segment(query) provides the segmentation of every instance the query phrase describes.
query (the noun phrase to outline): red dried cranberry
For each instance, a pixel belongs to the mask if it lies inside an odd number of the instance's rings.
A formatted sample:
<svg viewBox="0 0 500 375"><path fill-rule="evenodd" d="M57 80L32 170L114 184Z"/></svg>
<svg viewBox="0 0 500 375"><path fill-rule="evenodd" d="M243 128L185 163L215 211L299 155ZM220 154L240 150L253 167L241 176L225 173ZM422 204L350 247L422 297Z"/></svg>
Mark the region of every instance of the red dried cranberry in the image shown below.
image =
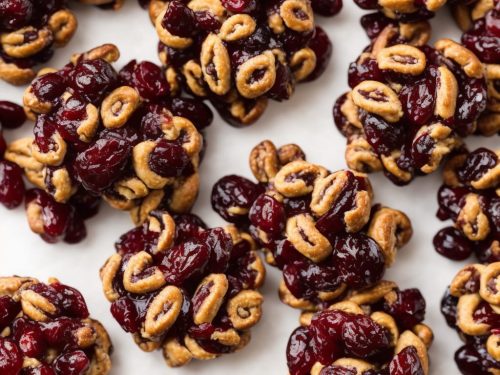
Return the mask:
<svg viewBox="0 0 500 375"><path fill-rule="evenodd" d="M390 363L389 366L390 375L423 375L425 374L417 352L416 348L412 346L409 346L405 348L394 357Z"/></svg>
<svg viewBox="0 0 500 375"><path fill-rule="evenodd" d="M361 315L350 315L343 324L342 331L342 339L346 352L357 357L366 358L373 356L382 352L390 347L390 334L386 329L375 322L369 316Z"/></svg>
<svg viewBox="0 0 500 375"><path fill-rule="evenodd" d="M461 182L466 183L466 184L480 179L487 171L496 166L498 159L497 155L492 151L485 148L479 148L469 153L464 163L458 171L458 176Z"/></svg>
<svg viewBox="0 0 500 375"><path fill-rule="evenodd" d="M362 16L360 20L361 25L365 31L368 37L372 40L378 36L385 27L392 23L391 19L385 16L380 12L375 12Z"/></svg>
<svg viewBox="0 0 500 375"><path fill-rule="evenodd" d="M73 211L71 206L56 202L52 197L45 192L39 189L31 189L26 192L26 204L27 208L32 202L41 208L41 212L43 225L43 239L51 243L57 241L65 232L73 214Z"/></svg>
<svg viewBox="0 0 500 375"><path fill-rule="evenodd" d="M118 77L117 73L109 63L101 59L96 59L94 60L84 60L79 62L71 72L69 78L69 84L75 91L88 101L94 104L99 104L104 98L108 92L116 86Z"/></svg>
<svg viewBox="0 0 500 375"><path fill-rule="evenodd" d="M393 149L399 149L404 142L404 135L402 126L399 124L389 123L380 117L367 112L362 114L361 119L363 126L367 141L373 148L378 155L388 155Z"/></svg>
<svg viewBox="0 0 500 375"><path fill-rule="evenodd" d="M26 120L26 116L24 111L22 107L14 103L7 101L0 101L0 125L5 128L12 129L17 128L23 125Z"/></svg>
<svg viewBox="0 0 500 375"><path fill-rule="evenodd" d="M163 177L179 177L193 171L193 168L189 156L181 145L176 142L172 142L164 138L159 140L150 155L148 164L152 171Z"/></svg>
<svg viewBox="0 0 500 375"><path fill-rule="evenodd" d="M465 260L471 255L473 250L470 241L457 229L453 227L448 227L440 230L435 236L433 240L434 247L438 253L452 260Z"/></svg>
<svg viewBox="0 0 500 375"><path fill-rule="evenodd" d="M198 99L190 98L173 98L170 103L171 110L172 114L189 119L197 128L198 130L202 130L211 125L213 121L213 114L209 107L204 103Z"/></svg>
<svg viewBox="0 0 500 375"><path fill-rule="evenodd" d="M425 316L426 303L424 298L418 289L408 289L404 290L397 290L392 293L396 293L396 299L389 302L387 301L384 302L383 309L395 319L399 326L403 327L405 329L411 329L416 325L422 322Z"/></svg>
<svg viewBox="0 0 500 375"><path fill-rule="evenodd" d="M55 73L48 73L36 78L31 84L31 86L33 93L40 101L45 102L55 103L58 98L65 92L66 88L66 84L63 77L59 74Z"/></svg>
<svg viewBox="0 0 500 375"><path fill-rule="evenodd" d="M315 364L315 358L309 346L311 339L307 327L299 327L292 333L287 346L287 362L290 375L308 375L312 366Z"/></svg>
<svg viewBox="0 0 500 375"><path fill-rule="evenodd" d="M23 368L21 375L57 375L54 371L49 365L41 364L40 366L34 367Z"/></svg>
<svg viewBox="0 0 500 375"><path fill-rule="evenodd" d="M12 340L0 337L0 373L3 375L18 375L22 368L23 361L22 354L20 350L17 346Z"/></svg>
<svg viewBox="0 0 500 375"><path fill-rule="evenodd" d="M189 7L181 1L175 0L169 2L164 16L162 20L161 25L173 35L185 38L193 37L196 33L196 20L193 12Z"/></svg>
<svg viewBox="0 0 500 375"><path fill-rule="evenodd" d="M207 264L210 254L210 249L206 244L202 244L191 242L185 242L170 249L161 261L161 269L164 274L167 283L180 286L187 280L192 277L201 273Z"/></svg>
<svg viewBox="0 0 500 375"><path fill-rule="evenodd" d="M462 42L466 47L477 55L480 59L482 61L486 63L495 63L499 61L500 57L499 34L492 32L497 27L493 26L498 24L498 11L489 14L486 19L480 19L474 22L473 27L467 31L462 36ZM497 22L491 22L496 18ZM490 27L487 26L488 23Z"/></svg>
<svg viewBox="0 0 500 375"><path fill-rule="evenodd" d="M316 79L324 73L327 68L331 58L333 50L333 46L330 39L325 31L320 27L316 25L315 32L313 38L309 41L308 47L312 49L316 56L316 66L313 72L307 77L307 81L311 81ZM316 3L321 3L321 2L334 4L338 3L342 4L342 0L317 0ZM313 5L314 7L314 0Z"/></svg>
<svg viewBox="0 0 500 375"><path fill-rule="evenodd" d="M337 14L341 11L343 4L342 0L311 0L312 7L315 12L323 16L332 16Z"/></svg>
<svg viewBox="0 0 500 375"><path fill-rule="evenodd" d="M61 297L61 302L59 305L64 315L74 318L85 319L89 317L89 312L84 298L80 292L74 288L69 286L58 283L52 283L50 286L56 291L58 292Z"/></svg>
<svg viewBox="0 0 500 375"><path fill-rule="evenodd" d="M110 138L108 139L99 139L93 145L83 152L78 155L74 163L74 167L79 179L87 190L98 193L112 185L120 177L127 164L131 151L131 145L123 139Z"/></svg>
<svg viewBox="0 0 500 375"><path fill-rule="evenodd" d="M34 10L34 6L33 1L29 0L0 0L0 27L9 30L15 30L27 25L32 17Z"/></svg>
<svg viewBox="0 0 500 375"><path fill-rule="evenodd" d="M323 368L319 374L320 375L356 375L357 373L356 369L352 368L349 368L341 366L334 365L330 365ZM362 374L364 375L367 373L365 372Z"/></svg>
<svg viewBox="0 0 500 375"><path fill-rule="evenodd" d="M59 356L54 360L53 367L58 375L83 375L89 369L90 363L89 359L86 355L82 350L77 350L65 353Z"/></svg>
<svg viewBox="0 0 500 375"><path fill-rule="evenodd" d="M338 358L342 356L343 352L342 345L340 341L344 324L353 315L337 310L325 310L315 315L311 322L310 328L312 336L312 345L316 359L322 363L331 363Z"/></svg>
<svg viewBox="0 0 500 375"><path fill-rule="evenodd" d="M3 328L10 324L10 323L21 310L21 304L8 296L0 296L0 330L3 330Z"/></svg>
<svg viewBox="0 0 500 375"><path fill-rule="evenodd" d="M136 308L132 301L125 297L121 297L121 298L113 302L111 306L110 310L113 316L124 330L127 332L132 333L138 332L140 328L138 324L138 316Z"/></svg>
<svg viewBox="0 0 500 375"><path fill-rule="evenodd" d="M279 235L284 230L286 217L284 208L282 204L272 197L266 194L261 194L255 201L250 209L249 218L252 224L256 226L263 231L270 234Z"/></svg>
<svg viewBox="0 0 500 375"><path fill-rule="evenodd" d="M211 203L214 210L223 218L227 221L233 223L240 225L246 223L248 219L246 214L237 214L231 211L232 208L241 208L244 210L249 210L256 199L263 190L260 186L245 178L235 175L228 175L217 181L212 190L211 199Z"/></svg>
<svg viewBox="0 0 500 375"><path fill-rule="evenodd" d="M229 11L233 13L251 13L257 8L258 4L259 3L255 0L221 0L222 5Z"/></svg>
<svg viewBox="0 0 500 375"><path fill-rule="evenodd" d="M229 235L225 232L223 228L214 228L205 231L199 235L199 241L210 248L210 255L207 266L208 273L222 273L226 272L231 254L232 248L232 241Z"/></svg>
<svg viewBox="0 0 500 375"><path fill-rule="evenodd" d="M195 238L199 238L199 236L203 231L207 229L207 225L197 216L193 214L185 214L181 215L175 215L174 220L176 224L176 230L175 239L176 243L186 242Z"/></svg>
<svg viewBox="0 0 500 375"><path fill-rule="evenodd" d="M361 62L354 62L350 64L348 72L348 83L351 88L355 87L362 82L368 80L383 81L384 79L382 73L378 67L378 63L376 59L366 59Z"/></svg>
<svg viewBox="0 0 500 375"><path fill-rule="evenodd" d="M455 221L460 213L461 207L461 201L464 196L470 192L467 188L461 187L452 188L442 184L438 192L438 198L439 210L437 214L438 218L442 220L445 220L450 218Z"/></svg>
<svg viewBox="0 0 500 375"><path fill-rule="evenodd" d="M22 176L23 176L23 172L21 168L15 164L4 160L0 161L0 202L9 209L17 208L23 202L25 187Z"/></svg>
<svg viewBox="0 0 500 375"><path fill-rule="evenodd" d="M383 276L385 269L385 260L383 254L378 245L374 240L362 233L356 233L354 234L342 234L338 236L334 246L334 250L332 256L332 263L336 266L339 276L347 284L354 288L360 288L368 286L380 281Z"/></svg>
<svg viewBox="0 0 500 375"><path fill-rule="evenodd" d="M20 336L18 341L19 347L25 356L32 358L41 358L45 351L45 344L43 335L40 329L37 325L33 325L25 328Z"/></svg>
<svg viewBox="0 0 500 375"><path fill-rule="evenodd" d="M450 327L454 328L456 327L457 311L458 298L450 294L449 288L443 297L441 301L441 312L445 318L447 323Z"/></svg>
<svg viewBox="0 0 500 375"><path fill-rule="evenodd" d="M455 360L460 371L464 375L487 375L491 374L490 369L500 369L498 362L493 359L488 353L485 347L483 346L474 347L473 345L469 344L463 346L456 351L455 356Z"/></svg>
<svg viewBox="0 0 500 375"><path fill-rule="evenodd" d="M399 95L401 103L403 103L403 110L405 114L405 118L417 129L424 125L428 124L434 113L436 89L436 82L435 77L425 77L409 85L404 85Z"/></svg>
<svg viewBox="0 0 500 375"><path fill-rule="evenodd" d="M139 63L132 61L130 64L131 73L127 82L137 89L143 98L151 100L162 98L168 95L169 91L169 86L160 68L155 64L148 61L144 61ZM123 77L122 72L119 74Z"/></svg>

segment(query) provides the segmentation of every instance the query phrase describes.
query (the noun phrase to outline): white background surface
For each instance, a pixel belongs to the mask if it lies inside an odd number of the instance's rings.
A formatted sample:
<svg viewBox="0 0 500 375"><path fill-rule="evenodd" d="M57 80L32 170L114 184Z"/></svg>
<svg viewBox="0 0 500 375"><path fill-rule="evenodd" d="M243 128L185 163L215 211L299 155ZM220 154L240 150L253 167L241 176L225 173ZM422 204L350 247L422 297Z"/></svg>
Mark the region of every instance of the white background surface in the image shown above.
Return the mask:
<svg viewBox="0 0 500 375"><path fill-rule="evenodd" d="M81 244L69 246L65 244L48 245L29 230L23 209L8 211L0 205L0 274L5 276L13 274L36 277L45 281L50 275L59 278L62 282L77 288L84 294L93 316L104 323L111 335L115 348L112 374L130 375L139 373L153 375L166 373L183 375L199 373L223 375L228 374L286 374L285 348L290 333L298 324L299 312L281 303L278 298L277 287L281 276L276 269L269 269L267 282L262 292L265 296L264 315L260 324L252 330L252 341L245 349L237 353L206 362L195 361L182 369L168 369L163 361L161 353L142 353L109 314L109 304L103 296L98 275L99 268L114 251L113 242L132 226L127 214L112 210L103 204L100 215L87 222L88 236ZM344 10L335 18L318 18L318 23L326 29L334 43L334 55L328 70L318 81L299 86L293 98L285 103L270 102L268 110L258 123L246 129L232 128L216 116L215 122L206 132L208 148L201 170L201 192L194 212L199 215L211 226L225 224L210 208L210 191L215 181L224 175L234 173L251 176L247 161L251 148L263 139L270 139L277 145L293 142L300 144L306 152L309 161L321 164L331 170L345 168L344 157L345 141L333 125L331 109L336 98L347 89L347 64L355 59L368 42L359 24L359 18L363 13L349 0L344 0ZM394 267L387 272L386 279L397 281L402 288L419 287L427 300L427 322L435 331L435 341L430 352L432 374L449 375L458 373L453 360L453 354L460 344L456 333L448 328L439 311L439 303L447 285L461 265L439 256L432 248L432 237L437 230L445 225L436 219L436 193L440 183L440 174L417 179L409 186L401 188L394 186L379 173L371 177L375 192L375 200L404 211L411 217L414 227L414 236L410 244L401 251ZM75 6L79 21L79 30L70 44L58 52L49 65L58 68L68 61L70 55L107 42L115 43L123 54L116 67L121 67L132 58L157 62L156 49L157 38L146 12L140 8L135 0L128 0L124 8L118 13L107 12L88 6ZM459 38L458 32L446 9L433 22L433 40L442 37ZM14 88L0 81L0 98L20 102L23 88ZM498 137L488 139L473 137L466 141L471 149L482 145L499 147ZM8 141L31 133L31 124L26 124L21 130L4 132Z"/></svg>

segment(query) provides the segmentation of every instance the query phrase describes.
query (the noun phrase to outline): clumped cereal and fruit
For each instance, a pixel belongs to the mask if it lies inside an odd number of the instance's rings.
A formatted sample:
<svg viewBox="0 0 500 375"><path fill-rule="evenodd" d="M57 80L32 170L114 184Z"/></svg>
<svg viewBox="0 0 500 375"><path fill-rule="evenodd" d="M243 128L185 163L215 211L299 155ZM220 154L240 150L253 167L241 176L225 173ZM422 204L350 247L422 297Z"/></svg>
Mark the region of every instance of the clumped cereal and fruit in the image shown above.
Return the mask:
<svg viewBox="0 0 500 375"><path fill-rule="evenodd" d="M441 310L449 326L455 329L465 344L455 352L455 361L462 374L486 375L500 373L500 295L498 287L500 278L500 262L495 262L488 265L474 264L468 265L459 271L451 283L441 303Z"/></svg>
<svg viewBox="0 0 500 375"><path fill-rule="evenodd" d="M480 148L471 152L464 150L458 152L446 162L444 170L444 183L439 190L438 195L439 209L437 215L440 220L452 220L455 225L440 230L434 238L434 246L437 252L444 256L454 260L464 260L474 253L481 263L500 262L500 149L495 152L485 148Z"/></svg>
<svg viewBox="0 0 500 375"><path fill-rule="evenodd" d="M332 305L327 309L314 314L309 312L303 313L300 320L302 325L292 333L287 346L287 363L291 375L429 375L429 361L427 352L433 341L433 334L430 328L422 323L425 317L426 302L418 289L399 289L394 282L382 281L370 289L351 293L342 301Z"/></svg>
<svg viewBox="0 0 500 375"><path fill-rule="evenodd" d="M0 0L0 79L15 85L23 85L29 83L36 75L35 66L46 63L52 56L54 52L54 47L61 47L67 44L77 29L77 18L67 7L67 0L50 1L40 0Z"/></svg>
<svg viewBox="0 0 500 375"><path fill-rule="evenodd" d="M445 5L447 1L445 0L413 0L403 1L397 0L393 1L389 0L353 0L360 8L367 10L376 10L382 13L385 17L407 23L414 23L434 17L435 12Z"/></svg>
<svg viewBox="0 0 500 375"><path fill-rule="evenodd" d="M149 4L150 15L160 39L159 48L160 59L165 67L171 87L188 92L198 97L208 99L226 121L235 126L244 126L254 123L263 114L269 99L280 101L289 99L298 83L315 79L323 73L329 62L332 52L332 45L327 35L320 27L315 25L314 9L323 14L335 14L340 10L341 2L328 0L313 1L305 0L242 1L223 0L199 1L175 1L152 0Z"/></svg>
<svg viewBox="0 0 500 375"><path fill-rule="evenodd" d="M427 22L408 24L389 22L386 26L379 14L364 19L364 26L372 40L370 45L349 68L349 84L352 90L338 98L333 111L335 122L340 132L347 138L346 161L349 167L360 172L384 171L385 175L395 183L401 185L408 184L416 176L432 173L439 167L443 159L462 144L462 138L476 132L478 120L487 107L487 89L483 64L472 51L449 39L440 39L432 47L426 44L430 37L430 27Z"/></svg>
<svg viewBox="0 0 500 375"><path fill-rule="evenodd" d="M500 2L496 0L481 0L472 2L458 1L453 3L453 11L455 19L464 32L462 36L462 44L475 53L485 66L485 73L488 85L488 98L487 109L480 117L478 123L478 132L484 135L489 135L500 134Z"/></svg>
<svg viewBox="0 0 500 375"><path fill-rule="evenodd" d="M112 351L112 346L107 332L99 322L90 318L84 298L76 289L62 284L57 279L50 279L48 283L42 283L32 277L0 277L0 374L5 375L103 375L109 374L111 367L110 355Z"/></svg>
<svg viewBox="0 0 500 375"><path fill-rule="evenodd" d="M24 110L35 120L34 137L17 140L7 146L5 159L23 168L27 179L38 188L28 193L27 202L28 219L33 230L52 242L65 237L67 242L79 242L84 236L83 220L93 215L95 210L88 214L79 208L90 203L93 208L101 197L113 207L130 212L135 223L140 224L152 209L163 208L180 213L189 211L194 203L199 189L198 167L203 146L201 131L211 123L213 116L209 108L202 102L193 98L171 97L169 85L161 68L147 61L139 62L133 60L118 72L110 64L119 58L119 51L114 45L106 44L82 54L74 55L71 62L60 70L46 69L27 88L24 95Z"/></svg>
<svg viewBox="0 0 500 375"><path fill-rule="evenodd" d="M240 176L232 175L224 177L215 184L212 191L212 206L219 215L242 230L248 230L266 254L267 262L283 271L283 280L280 286L280 296L283 302L293 307L312 310L324 308L344 296L351 289L360 289L372 286L382 279L385 269L393 263L398 250L410 240L412 233L411 222L404 213L381 205L372 205L373 193L367 175L348 170L343 170L332 173L325 168L305 161L305 155L298 146L291 144L276 148L271 141L263 141L252 150L250 157L250 165L257 183Z"/></svg>
<svg viewBox="0 0 500 375"><path fill-rule="evenodd" d="M123 235L116 244L117 253L109 258L100 271L105 296L111 303L111 313L125 331L131 333L137 345L144 351L162 350L167 364L172 367L183 366L193 359L208 360L243 348L250 340L250 328L259 322L262 312L263 297L257 290L265 280L265 268L255 249L255 244L248 234L240 232L233 226L209 229L198 217L188 214L171 216L166 211L152 211L144 223Z"/></svg>

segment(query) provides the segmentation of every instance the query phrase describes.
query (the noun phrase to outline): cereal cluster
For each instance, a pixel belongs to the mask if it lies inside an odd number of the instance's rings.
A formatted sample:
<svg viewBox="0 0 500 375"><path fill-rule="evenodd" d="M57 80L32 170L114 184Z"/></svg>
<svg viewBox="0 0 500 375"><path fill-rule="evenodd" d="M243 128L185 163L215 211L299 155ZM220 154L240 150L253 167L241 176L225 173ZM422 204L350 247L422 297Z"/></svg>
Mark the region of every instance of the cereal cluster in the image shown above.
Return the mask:
<svg viewBox="0 0 500 375"><path fill-rule="evenodd" d="M24 95L24 110L35 120L34 137L17 140L8 145L5 158L23 168L27 179L40 190L27 202L29 223L35 232L44 235L48 233L40 217L47 211L39 207L58 206L57 210L71 210L66 205L79 205L73 200L96 200L100 196L114 208L130 211L134 222L140 224L152 209L167 208L173 212L188 212L197 197L199 182L198 168L204 140L200 131L212 122L212 114L206 105L196 99L171 97L168 84L161 69L153 63L132 61L118 72L110 64L119 58L119 52L114 45L103 45L85 53L74 55L71 62L59 70L45 69L27 88ZM64 235L64 223L55 223L60 229L52 238ZM37 201L36 206L30 209L31 201Z"/></svg>
<svg viewBox="0 0 500 375"><path fill-rule="evenodd" d="M464 150L457 153L446 162L444 170L444 183L439 190L438 195L439 210L437 215L439 219L444 220L451 219L455 227L447 227L438 232L434 239L434 246L439 253L451 259L458 260L467 259L473 251L481 263L500 262L500 149L495 152L483 147L471 152Z"/></svg>
<svg viewBox="0 0 500 375"><path fill-rule="evenodd" d="M105 329L98 321L91 319L84 299L76 289L62 284L57 279L50 279L48 285L33 278L12 276L14 277L0 277L0 373L4 375L107 375L111 368L110 355L112 347L109 337Z"/></svg>
<svg viewBox="0 0 500 375"><path fill-rule="evenodd" d="M472 2L457 1L453 5L453 11L456 21L464 32L462 36L462 44L475 53L485 66L485 71L488 87L488 98L487 109L479 119L478 124L478 128L481 133L487 135L492 135L500 133L500 30L500 2L492 0L481 0Z"/></svg>
<svg viewBox="0 0 500 375"><path fill-rule="evenodd" d="M338 98L334 108L335 123L342 134L347 138L346 161L349 167L360 172L382 171L396 184L407 184L416 176L432 173L439 167L443 159L462 144L461 138L476 132L478 119L487 107L487 90L483 65L474 53L450 39L439 39L432 48L427 43L430 37L430 28L427 22L411 24L389 22L386 26L376 14L370 18L365 18L365 26L372 40L370 45L349 68L349 84L352 90Z"/></svg>
<svg viewBox="0 0 500 375"><path fill-rule="evenodd" d="M22 85L31 81L36 76L35 66L46 62L53 56L53 48L66 45L72 37L77 28L77 18L67 7L67 0L50 1L38 0L7 1L1 1L0 11L0 79L16 85Z"/></svg>
<svg viewBox="0 0 500 375"><path fill-rule="evenodd" d="M243 348L250 340L250 329L261 319L263 298L257 290L264 282L265 268L255 249L255 244L248 234L240 232L234 227L208 229L198 217L189 214L173 216L164 211L152 211L143 224L123 235L116 244L117 253L109 258L100 273L105 296L111 303L111 313L124 330L132 334L135 342L144 351L162 350L166 363L172 367L184 366L192 359L208 360Z"/></svg>
<svg viewBox="0 0 500 375"><path fill-rule="evenodd" d="M494 262L487 265L475 264L468 265L458 272L442 300L441 310L449 326L457 330L460 337L464 342L463 346L459 348L455 354L455 360L461 372L465 374L496 374L500 372L500 292L500 262Z"/></svg>
<svg viewBox="0 0 500 375"><path fill-rule="evenodd" d="M240 1L209 0L174 1L152 0L148 6L160 40L159 49L160 59L165 67L170 85L177 90L184 90L198 97L210 100L226 121L236 126L250 125L262 115L269 99L280 101L290 98L297 83L316 79L325 70L331 56L332 46L327 34L319 27L315 25L313 7L329 6L330 1L316 1L312 4L307 0Z"/></svg>
<svg viewBox="0 0 500 375"><path fill-rule="evenodd" d="M433 341L432 329L422 323L425 317L426 302L418 289L399 289L395 283L388 281L381 281L370 289L351 293L344 299L315 314L309 312L303 313L300 320L302 325L293 332L289 340L287 350L287 363L291 375L400 375L404 374L429 375L429 361L427 352Z"/></svg>
<svg viewBox="0 0 500 375"><path fill-rule="evenodd" d="M284 280L280 286L280 296L283 302L296 308L312 310L323 308L335 300L341 299L349 289L359 289L369 287L380 281L386 268L394 262L398 250L408 242L412 234L411 222L405 214L399 211L379 205L372 205L373 195L370 183L366 175L348 170L343 170L332 173L325 168L305 161L304 153L297 145L285 145L278 149L269 141L263 141L253 149L250 156L250 165L258 184L235 175L225 177L218 181L212 190L212 206L226 220L248 230L266 253L267 262L282 269Z"/></svg>

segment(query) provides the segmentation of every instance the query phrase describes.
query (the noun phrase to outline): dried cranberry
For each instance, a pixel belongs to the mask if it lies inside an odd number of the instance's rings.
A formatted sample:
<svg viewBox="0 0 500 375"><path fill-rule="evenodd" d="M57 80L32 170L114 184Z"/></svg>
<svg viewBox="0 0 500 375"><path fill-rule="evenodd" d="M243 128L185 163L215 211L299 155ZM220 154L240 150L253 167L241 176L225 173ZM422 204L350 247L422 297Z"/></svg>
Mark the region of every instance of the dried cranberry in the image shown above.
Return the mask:
<svg viewBox="0 0 500 375"><path fill-rule="evenodd" d="M167 282L167 283L181 286L186 280L201 273L207 264L210 254L210 249L206 244L202 244L191 242L187 242L176 246L169 250L161 261L161 268Z"/></svg>
<svg viewBox="0 0 500 375"><path fill-rule="evenodd" d="M23 176L23 172L21 168L15 164L4 160L0 160L0 202L9 209L17 208L23 202L25 187L22 176Z"/></svg>
<svg viewBox="0 0 500 375"><path fill-rule="evenodd" d="M20 303L16 301L9 296L0 296L0 329L5 328L16 316L20 312L21 308Z"/></svg>
<svg viewBox="0 0 500 375"><path fill-rule="evenodd" d="M180 243L185 242L194 238L198 238L207 227L207 225L198 216L191 214L184 214L182 215L175 215L174 218L176 225L176 230L175 239L176 243Z"/></svg>
<svg viewBox="0 0 500 375"><path fill-rule="evenodd" d="M136 63L132 60L133 66L129 84L133 85L139 92L142 97L151 100L158 99L167 96L169 92L169 86L161 70L157 65L147 61Z"/></svg>
<svg viewBox="0 0 500 375"><path fill-rule="evenodd" d="M379 246L374 240L362 233L357 233L353 234L340 234L335 242L332 257L332 261L343 281L354 288L360 288L372 285L382 279L385 269L385 260L382 252Z"/></svg>
<svg viewBox="0 0 500 375"><path fill-rule="evenodd" d="M487 171L496 166L498 159L497 155L492 151L485 148L479 148L468 154L466 159L464 163L461 167L458 172L458 176L461 182L465 183L469 183L480 179Z"/></svg>
<svg viewBox="0 0 500 375"><path fill-rule="evenodd" d="M221 0L222 5L229 11L233 13L251 13L257 8L258 4L259 3L255 0Z"/></svg>
<svg viewBox="0 0 500 375"><path fill-rule="evenodd" d="M342 0L310 0L314 11L315 12L323 16L332 16L337 14L341 11L343 4Z"/></svg>
<svg viewBox="0 0 500 375"><path fill-rule="evenodd" d="M316 25L315 32L313 38L309 41L308 47L312 49L316 56L316 66L313 72L307 77L307 81L311 81L316 79L324 73L327 68L331 58L333 50L333 46L330 39L324 30L320 27ZM342 0L318 0L317 3L323 2L326 3L331 3L333 4L338 3L342 4ZM314 7L314 0L313 5Z"/></svg>
<svg viewBox="0 0 500 375"><path fill-rule="evenodd" d="M399 326L403 327L405 329L411 329L416 325L422 322L425 316L426 303L421 293L418 289L408 289L404 290L397 290L393 292L395 295L395 299L386 300L384 303L383 308L387 313L394 317Z"/></svg>
<svg viewBox="0 0 500 375"><path fill-rule="evenodd" d="M292 334L288 342L287 349L287 363L291 375L308 375L312 366L314 365L315 359L309 345L311 338L307 328L303 327L298 327Z"/></svg>
<svg viewBox="0 0 500 375"><path fill-rule="evenodd" d="M66 375L83 375L89 369L90 363L89 359L86 355L82 350L76 350L74 351L65 353L59 356L54 360L53 367L57 374Z"/></svg>
<svg viewBox="0 0 500 375"><path fill-rule="evenodd" d="M196 33L196 20L193 12L189 7L181 1L176 0L169 2L164 16L161 23L163 27L169 31L173 35L185 38L193 37Z"/></svg>
<svg viewBox="0 0 500 375"><path fill-rule="evenodd" d="M118 77L117 73L109 63L101 59L97 59L93 60L84 60L79 62L71 72L69 78L69 84L75 91L88 101L94 104L100 103L108 92L116 86Z"/></svg>
<svg viewBox="0 0 500 375"><path fill-rule="evenodd" d="M26 116L24 111L22 107L14 103L7 101L0 101L0 125L5 128L12 129L17 128L23 125L26 120Z"/></svg>
<svg viewBox="0 0 500 375"><path fill-rule="evenodd" d="M348 72L348 83L351 88L355 87L362 82L368 80L383 81L383 77L382 73L378 67L377 59L366 59L361 62L355 62L350 64Z"/></svg>
<svg viewBox="0 0 500 375"><path fill-rule="evenodd" d="M77 156L74 166L76 172L84 187L88 190L98 193L107 188L120 177L127 164L131 151L131 145L123 139L110 138L108 139L99 139L89 148Z"/></svg>
<svg viewBox="0 0 500 375"><path fill-rule="evenodd" d="M41 358L45 351L45 346L43 334L38 326L34 325L24 329L22 333L19 338L19 347L25 356L32 358Z"/></svg>
<svg viewBox="0 0 500 375"><path fill-rule="evenodd" d="M20 350L17 346L12 340L0 337L0 373L7 375L18 375L22 368L23 362L22 354Z"/></svg>
<svg viewBox="0 0 500 375"><path fill-rule="evenodd" d="M456 326L457 310L458 298L450 294L449 290L447 290L441 301L441 312L445 318L447 323L450 327L455 328Z"/></svg>
<svg viewBox="0 0 500 375"><path fill-rule="evenodd" d="M463 346L456 351L455 356L455 360L460 371L464 375L486 375L491 374L490 369L492 368L497 370L500 369L498 362L493 359L488 353L485 347L475 347L470 344Z"/></svg>
<svg viewBox="0 0 500 375"><path fill-rule="evenodd" d="M425 374L417 352L416 348L412 346L409 346L400 351L393 359L390 363L389 366L390 375L423 375Z"/></svg>
<svg viewBox="0 0 500 375"><path fill-rule="evenodd" d="M60 96L65 92L67 86L64 79L60 74L56 73L48 73L36 78L31 84L31 86L33 93L40 101L45 102L55 103Z"/></svg>
<svg viewBox="0 0 500 375"><path fill-rule="evenodd" d="M466 260L472 253L472 247L469 241L459 230L453 227L447 227L439 231L435 236L433 240L434 247L438 253L452 260Z"/></svg>
<svg viewBox="0 0 500 375"><path fill-rule="evenodd" d="M236 175L230 175L222 178L213 186L211 197L211 203L214 210L223 218L229 222L241 225L247 222L247 217L246 213L242 214L236 213L234 209L249 210L254 202L262 191L262 188L258 185L247 179Z"/></svg>
<svg viewBox="0 0 500 375"><path fill-rule="evenodd" d="M122 297L112 303L110 310L113 316L124 330L127 332L132 333L139 331L138 316L136 308L132 301L126 297Z"/></svg>
<svg viewBox="0 0 500 375"><path fill-rule="evenodd" d="M207 266L210 273L225 273L228 267L232 249L232 241L229 235L225 232L223 228L213 228L205 231L199 235L199 241L210 248L210 255Z"/></svg>
<svg viewBox="0 0 500 375"><path fill-rule="evenodd" d="M278 235L284 230L286 217L284 208L282 204L272 197L266 194L261 194L255 201L250 209L249 218L252 224L267 233Z"/></svg>
<svg viewBox="0 0 500 375"><path fill-rule="evenodd" d="M376 355L389 348L390 344L390 334L386 329L373 321L370 317L363 315L350 315L346 320L343 325L341 333L346 352L355 356L363 358L367 358Z"/></svg>
<svg viewBox="0 0 500 375"><path fill-rule="evenodd" d="M450 218L455 221L458 216L461 209L461 199L470 191L466 188L462 187L458 187L452 188L442 184L438 192L438 198L439 210L437 214L439 219L444 220Z"/></svg>
<svg viewBox="0 0 500 375"><path fill-rule="evenodd" d="M163 138L156 145L156 146L151 153L149 159L149 166L153 172L163 177L180 177L194 171L189 156L183 148L183 147L176 142L173 142Z"/></svg>
<svg viewBox="0 0 500 375"><path fill-rule="evenodd" d="M171 108L171 112L176 116L184 117L188 119L196 126L198 130L202 130L211 125L213 118L213 114L209 107L201 101L197 99L191 98L186 98L173 98L170 103Z"/></svg>

